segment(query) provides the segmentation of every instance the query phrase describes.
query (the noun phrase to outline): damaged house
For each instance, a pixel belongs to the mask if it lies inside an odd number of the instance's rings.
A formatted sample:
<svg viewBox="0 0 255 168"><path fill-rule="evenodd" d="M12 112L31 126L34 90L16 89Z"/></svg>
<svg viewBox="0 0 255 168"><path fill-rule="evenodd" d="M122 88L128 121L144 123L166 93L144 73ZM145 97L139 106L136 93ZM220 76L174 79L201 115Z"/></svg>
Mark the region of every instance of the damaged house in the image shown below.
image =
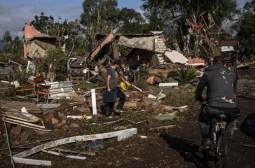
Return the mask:
<svg viewBox="0 0 255 168"><path fill-rule="evenodd" d="M24 57L30 59L28 60L42 59L46 57L46 51L50 49L54 49L57 48L57 45L61 47L64 52L65 50L65 45L63 44L61 44L61 40L59 37L55 36L49 36L45 34L43 34L36 30L35 28L28 24L25 24L25 29L24 48ZM29 61L28 64L28 68L35 69L34 61Z"/></svg>
<svg viewBox="0 0 255 168"><path fill-rule="evenodd" d="M164 36L162 31L153 31L149 34L111 34L107 35L97 34L96 39L98 40L98 44L88 53L83 57L78 58L78 59L70 64L70 79L77 83L81 82L85 79L82 75L78 76L77 74L81 74L84 68L90 67L89 61L94 61L100 64L106 64L107 61L116 59L120 59L120 54L118 50L118 46L124 46L132 49L127 55L125 59L125 64L129 66L132 69L136 69L137 66L142 63L148 67L159 68L166 68L166 64L175 63L185 64L189 60L181 54L175 51L166 48Z"/></svg>

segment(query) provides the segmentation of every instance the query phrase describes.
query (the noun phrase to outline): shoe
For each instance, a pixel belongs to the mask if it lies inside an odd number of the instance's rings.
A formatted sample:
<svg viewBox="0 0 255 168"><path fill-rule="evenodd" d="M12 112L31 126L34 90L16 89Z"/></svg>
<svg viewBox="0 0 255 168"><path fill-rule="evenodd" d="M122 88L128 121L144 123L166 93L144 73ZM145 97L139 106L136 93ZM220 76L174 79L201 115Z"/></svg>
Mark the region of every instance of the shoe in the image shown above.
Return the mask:
<svg viewBox="0 0 255 168"><path fill-rule="evenodd" d="M204 139L202 142L202 143L199 148L199 152L202 153L203 151L207 151L210 147L212 143L210 139L208 138L209 139Z"/></svg>
<svg viewBox="0 0 255 168"><path fill-rule="evenodd" d="M107 110L106 114L106 118L107 117L111 116L112 112L112 110Z"/></svg>
<svg viewBox="0 0 255 168"><path fill-rule="evenodd" d="M125 111L119 110L117 108L116 112L119 113L123 113Z"/></svg>

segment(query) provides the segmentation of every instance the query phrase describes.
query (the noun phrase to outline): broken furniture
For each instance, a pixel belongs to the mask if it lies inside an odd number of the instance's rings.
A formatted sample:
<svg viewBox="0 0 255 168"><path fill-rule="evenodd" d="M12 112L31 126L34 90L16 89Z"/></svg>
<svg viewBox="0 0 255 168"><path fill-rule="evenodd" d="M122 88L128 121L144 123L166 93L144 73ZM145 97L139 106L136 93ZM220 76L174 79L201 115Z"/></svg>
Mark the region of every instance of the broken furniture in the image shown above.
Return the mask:
<svg viewBox="0 0 255 168"><path fill-rule="evenodd" d="M48 105L49 95L49 90L51 86L52 85L48 85L38 84L37 95L37 104L39 101L39 96L42 95L44 96L44 100L46 100Z"/></svg>
<svg viewBox="0 0 255 168"><path fill-rule="evenodd" d="M26 85L24 86L20 86L16 89L18 90L15 90L17 96L18 95L25 96L36 95L35 87L32 85Z"/></svg>
<svg viewBox="0 0 255 168"><path fill-rule="evenodd" d="M45 81L46 86L47 85L48 85L52 86L49 88L49 96L51 99L55 99L66 98L66 99L71 98L74 96L73 83L73 81L67 81L55 82L51 82Z"/></svg>
<svg viewBox="0 0 255 168"><path fill-rule="evenodd" d="M73 80L73 83L85 83L83 69L84 71L85 66L83 65L73 65L71 64L69 68L69 75L70 73L69 77L72 82Z"/></svg>

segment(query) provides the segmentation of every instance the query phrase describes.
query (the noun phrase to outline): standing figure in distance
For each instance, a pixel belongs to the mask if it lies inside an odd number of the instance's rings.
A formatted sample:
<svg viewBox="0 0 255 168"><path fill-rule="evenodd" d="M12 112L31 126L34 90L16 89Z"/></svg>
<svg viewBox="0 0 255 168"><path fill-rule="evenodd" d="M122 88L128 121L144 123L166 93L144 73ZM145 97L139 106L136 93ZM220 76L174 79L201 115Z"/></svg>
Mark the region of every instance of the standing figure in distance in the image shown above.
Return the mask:
<svg viewBox="0 0 255 168"><path fill-rule="evenodd" d="M126 81L120 76L119 75L117 71L115 71L119 68L122 68L121 61L119 60L115 60L110 67L110 68L107 69L107 91L110 92L112 90L115 94L116 96L120 98L120 99L117 106L116 111L113 110L114 104L115 103L108 103L108 107L111 109L108 109L107 116L110 116L113 111L114 114L118 114L122 112L123 112L122 109L124 105L125 101L125 95L122 91L118 86L118 77L122 78L120 79L124 81Z"/></svg>

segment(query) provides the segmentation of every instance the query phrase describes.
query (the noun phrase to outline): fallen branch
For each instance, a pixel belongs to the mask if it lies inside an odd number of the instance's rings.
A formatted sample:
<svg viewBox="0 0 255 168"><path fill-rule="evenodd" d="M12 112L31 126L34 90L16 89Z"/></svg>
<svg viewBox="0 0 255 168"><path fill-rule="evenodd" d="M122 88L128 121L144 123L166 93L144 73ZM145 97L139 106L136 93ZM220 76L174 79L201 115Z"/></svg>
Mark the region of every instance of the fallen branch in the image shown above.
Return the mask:
<svg viewBox="0 0 255 168"><path fill-rule="evenodd" d="M255 146L244 144L242 145L244 146L254 148L255 148Z"/></svg>
<svg viewBox="0 0 255 168"><path fill-rule="evenodd" d="M106 125L110 125L120 121L124 119L125 118L121 118L121 119L115 121L107 122L103 123Z"/></svg>
<svg viewBox="0 0 255 168"><path fill-rule="evenodd" d="M130 122L134 124L139 124L143 122L148 121L146 120L138 122L133 122L135 121L127 120Z"/></svg>
<svg viewBox="0 0 255 168"><path fill-rule="evenodd" d="M160 127L150 128L149 130L162 129L174 127L176 125L170 125L166 126L162 126Z"/></svg>

